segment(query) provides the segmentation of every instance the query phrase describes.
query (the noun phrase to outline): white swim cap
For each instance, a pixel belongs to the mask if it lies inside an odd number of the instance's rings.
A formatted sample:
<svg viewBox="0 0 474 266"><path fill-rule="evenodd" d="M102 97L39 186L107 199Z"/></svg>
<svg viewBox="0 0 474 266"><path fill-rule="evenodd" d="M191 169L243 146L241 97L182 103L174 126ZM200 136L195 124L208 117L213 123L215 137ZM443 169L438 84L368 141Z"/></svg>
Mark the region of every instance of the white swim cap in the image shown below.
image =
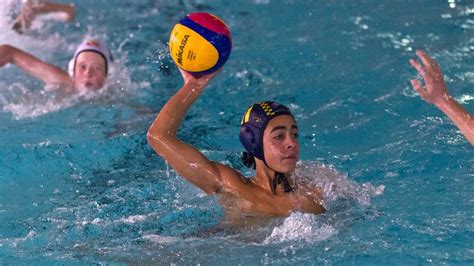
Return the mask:
<svg viewBox="0 0 474 266"><path fill-rule="evenodd" d="M77 48L74 54L74 56L70 61L68 67L68 71L70 76L73 77L74 75L74 69L77 58L80 53L84 52L89 51L97 53L103 57L105 61L105 68L106 76L109 72L109 69L113 60L113 58L110 52L110 51L106 45L96 40L87 40L83 42L77 47Z"/></svg>

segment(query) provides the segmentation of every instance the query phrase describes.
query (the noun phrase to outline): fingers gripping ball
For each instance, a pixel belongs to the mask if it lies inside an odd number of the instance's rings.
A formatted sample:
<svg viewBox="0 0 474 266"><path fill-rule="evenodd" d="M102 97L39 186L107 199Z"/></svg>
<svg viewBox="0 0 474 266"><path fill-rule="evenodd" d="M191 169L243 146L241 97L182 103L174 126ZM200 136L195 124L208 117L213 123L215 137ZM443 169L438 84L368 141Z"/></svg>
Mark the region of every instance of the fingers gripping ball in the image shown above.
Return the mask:
<svg viewBox="0 0 474 266"><path fill-rule="evenodd" d="M211 73L222 67L229 57L232 49L232 43L229 29L221 19L211 14L203 12L199 12L189 14L178 22L172 30L169 43L170 52L174 62L182 69L193 74L206 74Z"/></svg>

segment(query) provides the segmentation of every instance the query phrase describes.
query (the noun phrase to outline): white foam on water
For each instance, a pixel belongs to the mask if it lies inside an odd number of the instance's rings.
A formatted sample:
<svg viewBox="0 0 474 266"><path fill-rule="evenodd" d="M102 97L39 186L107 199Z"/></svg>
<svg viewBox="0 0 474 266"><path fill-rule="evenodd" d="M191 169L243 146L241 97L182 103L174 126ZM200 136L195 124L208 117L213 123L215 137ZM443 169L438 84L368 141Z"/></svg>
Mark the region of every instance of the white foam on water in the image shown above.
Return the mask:
<svg viewBox="0 0 474 266"><path fill-rule="evenodd" d="M327 205L341 198L358 200L356 201L362 206L369 206L371 201L371 197L381 195L385 189L384 185L375 186L367 182L360 185L353 181L345 174L339 172L332 166L323 164L318 162L300 161L294 174L296 182L300 182L306 185L313 186L317 186L322 188L324 192L324 200Z"/></svg>
<svg viewBox="0 0 474 266"><path fill-rule="evenodd" d="M18 119L32 118L36 117L63 109L67 108L73 105L79 98L78 96L74 96L69 98L58 98L54 95L50 93L37 92L33 91L34 92L26 92L23 94L19 93L13 94L17 96L15 100L5 104L2 109L6 112L10 112L16 120L20 120Z"/></svg>
<svg viewBox="0 0 474 266"><path fill-rule="evenodd" d="M155 243L164 244L171 244L176 242L181 239L174 237L167 237L154 234L150 234L148 235L144 235L142 238L146 240L148 240Z"/></svg>
<svg viewBox="0 0 474 266"><path fill-rule="evenodd" d="M20 244L24 242L32 239L37 235L38 235L37 231L33 230L30 230L27 235L23 237L13 238L7 238L1 239L0 237L0 246L4 246L3 245L7 246L16 247Z"/></svg>
<svg viewBox="0 0 474 266"><path fill-rule="evenodd" d="M316 162L311 162L303 161L298 163L298 166L294 174L295 180L300 186L321 187L324 191L324 205L330 213L332 204L339 199L352 200L356 202L361 206L365 208L370 206L371 197L381 195L384 190L384 185L375 186L370 183L359 184L349 179L347 175L341 173L331 166ZM283 242L299 240L310 242L318 242L329 238L338 233L337 232L336 226L328 223L327 219L321 219L322 216L312 214L295 212L285 219L282 224L273 228L272 233L263 242L263 244L279 243Z"/></svg>
<svg viewBox="0 0 474 266"><path fill-rule="evenodd" d="M470 100L471 101L473 101L474 100L474 96L472 95L466 94L464 94L459 97L455 99L462 104L468 104Z"/></svg>
<svg viewBox="0 0 474 266"><path fill-rule="evenodd" d="M51 112L71 106L76 101L75 96L72 99L60 98L48 92L49 87L41 88L27 87L22 79L29 75L24 72L24 76L12 75L5 78L0 82L0 107L3 111L12 113L14 119L21 119L29 117L36 117ZM21 5L21 1L15 0L3 0L0 6L0 27L2 30L0 33L0 44L7 44L16 47L34 55L42 60L47 61L52 59L47 57L52 54L52 51L58 50L60 51L68 48L67 41L58 34L49 34L44 36L40 39L26 34L19 34L12 29L14 16L19 13ZM0 71L4 71L8 68L14 68L14 66L8 65L0 68ZM41 18L38 23L41 23Z"/></svg>
<svg viewBox="0 0 474 266"><path fill-rule="evenodd" d="M132 215L127 217L119 219L118 222L121 223L130 224L134 224L138 222L144 221L146 220L148 216L146 215Z"/></svg>
<svg viewBox="0 0 474 266"><path fill-rule="evenodd" d="M332 236L338 232L333 226L327 224L323 224L317 220L317 216L313 214L299 213L293 213L284 220L283 224L274 228L270 236L267 237L263 242L263 244L277 243L282 242L298 240L304 240L310 242L315 242L324 240Z"/></svg>
<svg viewBox="0 0 474 266"><path fill-rule="evenodd" d="M57 32L44 35L41 35L41 38L29 35L30 34L19 34L12 29L15 17L19 12L21 7L21 1L15 0L2 0L2 4L0 6L0 45L8 44L29 52L36 56L40 55L41 59L45 60L49 60L48 56L51 54L51 50L56 49L64 49L68 47L67 42L63 36ZM40 16L33 22L31 30L44 32L45 22L54 15L50 16Z"/></svg>
<svg viewBox="0 0 474 266"><path fill-rule="evenodd" d="M13 16L14 10L19 8L20 4L21 3L17 0L3 0L1 5L0 6L0 29L2 29L0 33L0 43L2 44L6 42L3 40L7 40L8 35L18 35L12 30L13 20Z"/></svg>
<svg viewBox="0 0 474 266"><path fill-rule="evenodd" d="M0 108L5 112L9 112L17 120L29 118L33 118L68 108L82 102L93 100L97 100L105 102L126 102L127 96L133 90L145 87L150 84L135 84L131 82L129 73L123 64L127 55L124 52L119 59L114 64L114 70L107 79L105 86L101 89L97 91L85 90L73 93L67 92L60 88L52 91L51 87L46 86L40 87L29 87L20 81L15 81L7 86L5 81L0 82ZM25 77L28 74L24 73Z"/></svg>
<svg viewBox="0 0 474 266"><path fill-rule="evenodd" d="M111 51L115 58L105 85L100 91L87 91L80 93L66 93L62 89L54 90L47 86L30 85L32 78L25 73L8 72L0 73L3 77L0 81L0 110L11 113L14 119L20 119L33 118L68 108L78 103L92 99L107 102L126 102L130 91L148 86L151 84L135 84L131 82L129 71L124 67L128 54L124 51ZM12 45L33 55L46 62L52 62L56 58L51 58L54 54L63 53L72 55L78 44L87 39L97 39L106 41L103 37L93 33L93 29L89 28L87 33L83 36L79 36L75 33L68 34L55 32L50 33L46 26L48 20L62 20L62 15L55 13L37 17L32 25L31 30L40 34L19 34L12 29L14 16L19 13L21 6L21 1L15 0L3 0L0 10L0 45L5 44ZM55 64L66 71L68 62ZM0 72L7 71L8 68L17 68L14 66L8 65L0 68ZM121 43L127 43L126 39ZM72 36L74 40L70 41Z"/></svg>

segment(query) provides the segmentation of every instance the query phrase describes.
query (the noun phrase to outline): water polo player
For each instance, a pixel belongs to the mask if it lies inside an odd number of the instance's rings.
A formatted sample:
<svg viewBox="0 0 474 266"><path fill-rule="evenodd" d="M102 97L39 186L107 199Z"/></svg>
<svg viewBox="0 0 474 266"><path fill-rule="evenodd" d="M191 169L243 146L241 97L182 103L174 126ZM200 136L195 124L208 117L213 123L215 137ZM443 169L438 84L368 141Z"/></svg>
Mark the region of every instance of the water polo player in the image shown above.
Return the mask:
<svg viewBox="0 0 474 266"><path fill-rule="evenodd" d="M423 85L416 79L411 80L411 84L413 87L425 101L434 105L438 108L454 123L469 142L474 146L474 116L466 110L449 94L441 69L434 59L432 59L429 55L422 51L417 51L416 53L420 60L421 64L412 58L409 62L416 69L423 79L425 85Z"/></svg>
<svg viewBox="0 0 474 266"><path fill-rule="evenodd" d="M252 105L243 116L240 134L240 140L247 151L244 155L245 165L255 167L255 176L248 179L231 167L209 160L197 149L183 142L176 137L179 126L187 111L201 94L208 83L218 72L207 74L198 78L187 72L180 70L184 80L184 86L168 101L160 112L148 131L147 138L149 143L155 151L169 163L180 175L209 194L219 194L221 203L226 211L238 210L239 212L275 216L285 216L294 211L313 213L321 213L325 211L322 205L322 191L316 187L303 187L293 180L292 174L295 169L299 156L298 128L295 120L288 108L280 104L272 102L263 102Z"/></svg>
<svg viewBox="0 0 474 266"><path fill-rule="evenodd" d="M67 72L54 65L44 62L30 54L15 47L8 45L0 45L0 67L6 64L10 63L15 65L24 71L46 83L46 85L56 88L62 88L71 89L76 92L82 92L88 90L98 90L104 86L107 76L110 71L111 64L113 60L110 52L106 45L94 40L87 40L80 44L76 50L69 64L69 71Z"/></svg>

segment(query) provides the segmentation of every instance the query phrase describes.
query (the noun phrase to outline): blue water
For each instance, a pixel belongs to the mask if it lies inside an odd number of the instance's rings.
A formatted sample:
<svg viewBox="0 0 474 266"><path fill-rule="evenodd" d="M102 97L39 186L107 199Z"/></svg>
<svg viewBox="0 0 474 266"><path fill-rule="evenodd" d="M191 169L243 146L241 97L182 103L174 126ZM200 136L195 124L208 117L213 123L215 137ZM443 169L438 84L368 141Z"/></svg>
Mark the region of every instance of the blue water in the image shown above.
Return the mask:
<svg viewBox="0 0 474 266"><path fill-rule="evenodd" d="M45 60L65 68L77 44L89 35L108 40L117 62L107 88L102 93L64 97L45 90L41 83L11 67L0 68L0 264L80 264L84 263L155 264L378 264L474 264L474 150L453 125L440 111L421 100L412 90L408 81L417 75L408 63L417 48L427 50L442 65L450 92L470 111L474 113L474 2L465 0L427 1L285 1L261 0L229 1L104 1L76 0L77 16L73 23L65 24L41 17L28 35L20 36L9 30L7 15L18 9L16 1L8 1L1 7L0 42L16 45ZM245 108L255 101L273 100L288 104L296 115L301 136L301 163L297 173L324 187L328 212L322 215L295 214L245 228L231 228L223 224L223 213L216 197L208 196L177 176L147 145L145 136L150 123L167 100L183 83L165 48L170 29L185 13L205 10L223 18L231 29L234 45L232 55L222 71L188 113L179 133L180 138L195 146L212 159L235 167L248 175L252 174L238 161L242 148L238 140L239 119Z"/></svg>

